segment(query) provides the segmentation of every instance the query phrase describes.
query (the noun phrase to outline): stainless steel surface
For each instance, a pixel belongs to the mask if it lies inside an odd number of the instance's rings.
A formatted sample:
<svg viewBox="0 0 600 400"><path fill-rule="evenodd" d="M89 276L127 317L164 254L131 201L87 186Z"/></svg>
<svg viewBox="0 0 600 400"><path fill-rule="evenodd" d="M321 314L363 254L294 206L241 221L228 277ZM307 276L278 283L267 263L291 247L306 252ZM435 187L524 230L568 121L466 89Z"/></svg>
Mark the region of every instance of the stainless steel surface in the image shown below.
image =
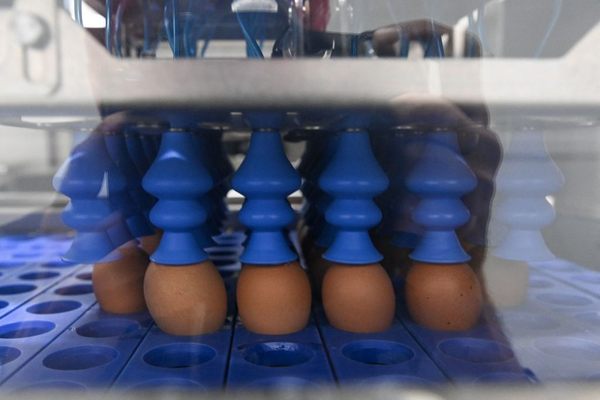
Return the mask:
<svg viewBox="0 0 600 400"><path fill-rule="evenodd" d="M459 105L485 104L498 112L519 112L584 116L598 112L600 105L600 61L596 55L597 44L600 40L600 24L595 25L563 58L541 59L459 59L427 60L359 59L317 60L313 59L256 61L244 60L169 60L117 59L110 56L98 42L72 21L66 12L57 11L48 15L35 14L43 19L55 36L50 35L46 47L50 61L44 63L47 79L41 84L27 84L26 75L19 76L13 64L5 60L16 60L23 49L10 45L0 72L4 75L8 71L12 76L0 88L0 113L6 116L46 114L97 116L100 108L126 109L175 108L240 111L245 109L326 110L349 108L388 108L416 99L427 103L442 98ZM16 10L2 9L0 14L5 21L15 17ZM54 47L60 56L60 63L55 63L50 52ZM19 7L34 7L31 0L19 0Z"/></svg>

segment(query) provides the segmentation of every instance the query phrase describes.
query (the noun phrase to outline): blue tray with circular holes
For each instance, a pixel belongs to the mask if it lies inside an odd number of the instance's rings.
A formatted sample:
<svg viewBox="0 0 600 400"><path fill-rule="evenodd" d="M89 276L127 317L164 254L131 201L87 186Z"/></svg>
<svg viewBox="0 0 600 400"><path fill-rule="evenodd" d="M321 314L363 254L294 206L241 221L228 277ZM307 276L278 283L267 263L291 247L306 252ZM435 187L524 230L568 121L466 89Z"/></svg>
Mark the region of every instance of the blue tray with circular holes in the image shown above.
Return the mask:
<svg viewBox="0 0 600 400"><path fill-rule="evenodd" d="M229 319L225 326L215 333L188 337L179 337L168 335L155 326L148 333L125 368L124 368L114 386L114 390L142 390L157 389L198 390L219 389L223 387L226 371L232 331Z"/></svg>
<svg viewBox="0 0 600 400"><path fill-rule="evenodd" d="M317 316L319 327L337 379L342 384L362 384L385 383L403 384L413 386L437 385L448 380L445 376L427 355L398 320L394 320L393 324L386 332L366 334L359 334L341 331L332 327L327 321L323 311L319 309Z"/></svg>
<svg viewBox="0 0 600 400"><path fill-rule="evenodd" d="M123 316L117 316L103 313L97 305L90 309L55 340L49 344L11 378L4 385L9 388L22 389L39 388L59 388L81 390L108 388L117 377L152 324L150 316L146 313Z"/></svg>
<svg viewBox="0 0 600 400"><path fill-rule="evenodd" d="M413 323L405 313L403 303L398 303L398 320L387 332L372 334L355 334L339 331L328 324L322 312L317 308L308 328L294 334L277 336L258 335L246 330L241 322L234 320L234 292L243 235L234 233L217 237L218 245L208 251L224 278L230 295L230 316L226 326L214 334L191 337L174 337L160 331L146 314L119 316L104 314L95 303L91 282L91 267L60 262L56 257L54 245L67 239L47 241L29 236L0 240L0 259L12 260L11 251L21 254L31 251L31 259L19 256L20 261L11 267L0 267L0 293L0 302L7 303L0 310L0 390L13 391L39 388L127 390L150 389L186 390L292 388L338 385L346 386L385 382L402 385L433 385L450 381L459 383L537 382L529 367L543 380L564 379L599 379L595 372L600 368L599 312L600 296L594 286L597 274L567 261L532 265L528 299L523 305L505 310L486 310L480 324L472 330L458 333L430 331ZM556 321L553 328L543 317ZM46 259L36 253L43 247ZM25 291L20 285L29 285Z"/></svg>
<svg viewBox="0 0 600 400"><path fill-rule="evenodd" d="M44 292L17 308L0 319L0 345L2 349L0 375L0 381L4 382L8 378L57 337L88 308L95 302L90 284L79 277L86 272L79 272L49 287ZM28 376L29 382L37 381L37 377Z"/></svg>
<svg viewBox="0 0 600 400"><path fill-rule="evenodd" d="M335 382L317 326L311 318L309 325L301 331L287 335L262 335L249 332L239 320L235 327L227 380L227 387L233 389L284 388L297 387L314 387L318 385L331 385Z"/></svg>

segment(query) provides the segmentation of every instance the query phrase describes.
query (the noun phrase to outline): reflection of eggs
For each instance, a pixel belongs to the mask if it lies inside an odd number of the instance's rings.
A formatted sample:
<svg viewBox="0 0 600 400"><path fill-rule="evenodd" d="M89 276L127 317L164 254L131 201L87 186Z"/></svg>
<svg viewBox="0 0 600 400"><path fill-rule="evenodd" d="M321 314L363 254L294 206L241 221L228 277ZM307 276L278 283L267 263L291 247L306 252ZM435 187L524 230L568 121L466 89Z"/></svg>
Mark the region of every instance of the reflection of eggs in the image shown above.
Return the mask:
<svg viewBox="0 0 600 400"><path fill-rule="evenodd" d="M483 263L481 273L484 290L487 295L489 301L497 308L513 307L522 304L526 299L529 283L529 272L528 263L521 261L507 260L492 256L488 256Z"/></svg>
<svg viewBox="0 0 600 400"><path fill-rule="evenodd" d="M148 257L143 251L132 242L129 242L117 250L121 257L117 260L108 262L95 264L93 269L92 276L93 288L98 302L103 310L110 313L123 314L138 312L142 311L146 309L143 288L144 276L149 262Z"/></svg>
<svg viewBox="0 0 600 400"><path fill-rule="evenodd" d="M239 315L245 327L251 331L263 334L286 334L298 331L305 327L309 319L311 304L311 290L307 275L297 262L273 266L268 265L264 266L248 265L243 265L237 284L237 302Z"/></svg>
<svg viewBox="0 0 600 400"><path fill-rule="evenodd" d="M175 335L195 335L217 331L223 325L227 312L227 297L223 280L211 261L205 261L197 264L176 266L151 263L148 268L144 282L144 291L148 308L155 322L164 332Z"/></svg>
<svg viewBox="0 0 600 400"><path fill-rule="evenodd" d="M331 325L342 330L359 333L368 333L384 331L390 327L394 319L395 307L395 296L393 286L389 277L381 265L377 264L359 265L351 265L331 264L325 275L322 286L322 298L324 310Z"/></svg>
<svg viewBox="0 0 600 400"><path fill-rule="evenodd" d="M475 274L467 264L439 264L415 263L410 269L406 278L405 293L407 307L412 318L418 323L430 329L452 331L460 331L472 328L477 322L481 312L482 304L482 295L479 282Z"/></svg>

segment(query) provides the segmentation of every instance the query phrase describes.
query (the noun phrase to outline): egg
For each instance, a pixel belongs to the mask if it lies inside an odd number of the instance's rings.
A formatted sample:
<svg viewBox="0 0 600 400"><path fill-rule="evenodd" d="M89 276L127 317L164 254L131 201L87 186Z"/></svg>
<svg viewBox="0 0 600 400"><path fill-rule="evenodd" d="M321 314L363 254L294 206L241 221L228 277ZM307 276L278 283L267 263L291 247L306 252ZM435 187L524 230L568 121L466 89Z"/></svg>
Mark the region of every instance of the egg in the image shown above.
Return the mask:
<svg viewBox="0 0 600 400"><path fill-rule="evenodd" d="M149 262L148 255L133 242L129 242L117 250L119 258L113 261L94 264L92 275L93 289L97 300L102 310L110 313L121 314L140 312L146 309L143 287L145 273Z"/></svg>
<svg viewBox="0 0 600 400"><path fill-rule="evenodd" d="M484 292L491 303L496 307L501 308L514 307L523 303L526 299L529 283L529 268L527 263L522 261L507 260L492 256L489 256L483 261L481 274L483 279Z"/></svg>
<svg viewBox="0 0 600 400"><path fill-rule="evenodd" d="M238 279L236 296L239 316L247 330L260 334L275 335L288 334L302 330L308 323L311 307L311 289L307 275L297 261L285 264L273 266L267 265L243 265Z"/></svg>
<svg viewBox="0 0 600 400"><path fill-rule="evenodd" d="M149 266L144 281L144 292L148 309L158 327L165 332L172 335L189 336L213 332L221 328L226 318L227 312L227 295L223 280L212 262L208 261L189 265L163 265L152 262Z"/></svg>
<svg viewBox="0 0 600 400"><path fill-rule="evenodd" d="M377 264L357 265L347 265L331 263L324 277L322 285L322 300L325 313L331 325L342 330L358 333L372 333L384 331L390 327L393 321L395 312L395 295L392 283L388 275L381 265Z"/></svg>
<svg viewBox="0 0 600 400"><path fill-rule="evenodd" d="M481 313L482 305L482 292L478 279L468 264L444 264L414 263L406 276L405 289L405 298L408 311L413 320L419 324L430 329L448 331L460 331L467 330L475 326Z"/></svg>
<svg viewBox="0 0 600 400"><path fill-rule="evenodd" d="M151 255L157 248L159 244L162 237L162 232L158 231L155 234L139 238L140 246L147 254Z"/></svg>

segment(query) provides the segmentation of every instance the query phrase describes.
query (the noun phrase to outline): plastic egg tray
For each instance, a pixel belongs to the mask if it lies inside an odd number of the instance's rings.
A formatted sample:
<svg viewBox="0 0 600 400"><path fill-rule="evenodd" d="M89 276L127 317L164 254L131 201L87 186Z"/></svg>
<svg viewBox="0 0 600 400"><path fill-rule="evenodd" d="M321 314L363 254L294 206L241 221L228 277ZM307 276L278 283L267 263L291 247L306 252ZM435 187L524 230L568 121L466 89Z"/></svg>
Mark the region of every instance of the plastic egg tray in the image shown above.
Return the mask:
<svg viewBox="0 0 600 400"><path fill-rule="evenodd" d="M561 379L600 379L593 371L600 371L600 346L598 332L600 325L600 275L566 261L531 264L528 300L521 306L500 311L487 310L480 324L472 331L456 333L430 331L413 323L405 314L403 304L399 302L397 319L388 331L375 334L353 334L330 327L321 309L316 306L308 328L291 335L267 336L248 332L235 316L234 290L244 235L233 233L216 237L216 247L208 249L209 255L225 279L230 295L230 315L225 326L216 333L194 337L175 337L159 331L147 313L122 316L105 314L96 305L91 284L91 266L60 262L60 256L69 245L69 237L61 235L0 237L0 382L6 391L52 388L79 390L128 390L164 388L184 390L239 389L284 387L288 388L379 383L428 386L450 382L531 382Z"/></svg>
<svg viewBox="0 0 600 400"><path fill-rule="evenodd" d="M521 363L529 366L541 381L560 380L575 380L600 379L600 330L600 285L594 282L594 277L599 277L598 273L564 260L557 259L549 262L541 263L532 263L530 267L530 281L527 302L517 309L504 310L498 313L504 330L509 338ZM582 277L591 277L586 282Z"/></svg>

